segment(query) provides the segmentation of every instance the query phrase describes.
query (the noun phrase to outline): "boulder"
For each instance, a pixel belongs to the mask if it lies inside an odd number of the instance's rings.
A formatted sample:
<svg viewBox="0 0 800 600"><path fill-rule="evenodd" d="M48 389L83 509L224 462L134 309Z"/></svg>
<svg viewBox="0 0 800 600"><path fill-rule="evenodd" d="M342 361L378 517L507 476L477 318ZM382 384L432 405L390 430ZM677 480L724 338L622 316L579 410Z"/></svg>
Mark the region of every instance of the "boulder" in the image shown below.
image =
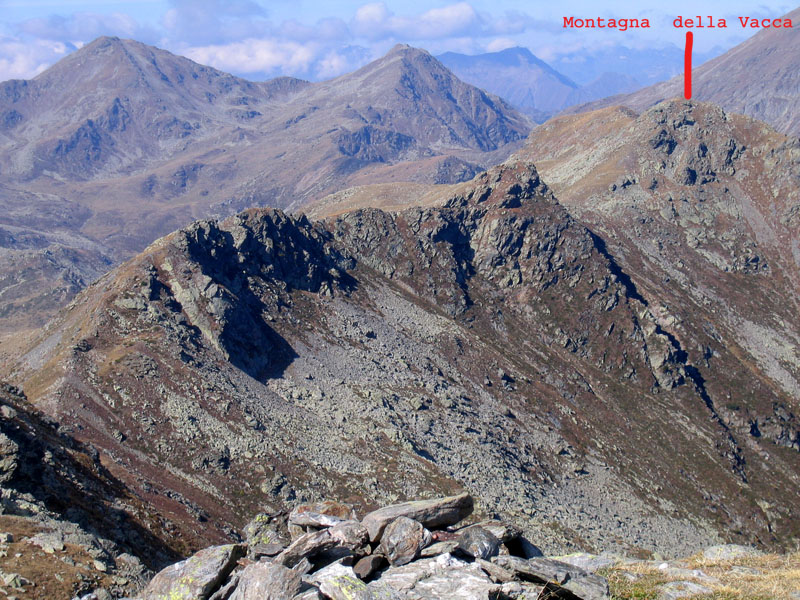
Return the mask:
<svg viewBox="0 0 800 600"><path fill-rule="evenodd" d="M232 572L239 558L245 556L245 546L236 544L206 548L187 559L172 565L159 572L140 595L139 600L207 600L216 591Z"/></svg>
<svg viewBox="0 0 800 600"><path fill-rule="evenodd" d="M381 553L385 555L391 565L404 565L418 558L421 550L431 543L431 534L421 523L413 519L401 516L392 521L383 532L379 548Z"/></svg>
<svg viewBox="0 0 800 600"><path fill-rule="evenodd" d="M498 555L501 542L497 537L487 530L481 527L468 527L458 539L456 551L469 557L487 560Z"/></svg>
<svg viewBox="0 0 800 600"><path fill-rule="evenodd" d="M369 591L366 584L359 580L350 568L342 567L342 569L348 569L346 573L343 572L337 576L328 578L323 581L320 586L320 590L325 597L331 600L378 600Z"/></svg>
<svg viewBox="0 0 800 600"><path fill-rule="evenodd" d="M337 545L347 549L355 553L359 552L367 546L369 542L369 535L367 530L360 522L353 520L349 520L340 522L328 529L331 537Z"/></svg>
<svg viewBox="0 0 800 600"><path fill-rule="evenodd" d="M340 543L332 537L329 529L324 529L319 531L307 533L301 536L273 559L275 563L291 568L300 563L303 559L312 557L334 548Z"/></svg>
<svg viewBox="0 0 800 600"><path fill-rule="evenodd" d="M456 540L439 542L426 547L421 551L420 556L424 558L432 557L444 554L452 553L456 548L458 544Z"/></svg>
<svg viewBox="0 0 800 600"><path fill-rule="evenodd" d="M330 579L334 579L340 577L354 577L355 575L353 568L345 565L340 562L335 562L311 574L306 576L305 581L310 584L314 585L315 587L320 588L324 582Z"/></svg>
<svg viewBox="0 0 800 600"><path fill-rule="evenodd" d="M253 518L245 527L242 532L244 538L248 546L265 546L277 544L285 547L287 543L280 534L278 526L275 522L274 516L268 513L260 513Z"/></svg>
<svg viewBox="0 0 800 600"><path fill-rule="evenodd" d="M482 600L492 600L496 598L538 598L542 587L519 582L500 584L493 582L477 564L465 562L448 554L429 559L422 559L400 567L392 567L382 573L381 578L367 585L368 589L375 592L377 598L384 598L378 592L399 594L399 598L423 598L427 600L451 600L455 599Z"/></svg>
<svg viewBox="0 0 800 600"><path fill-rule="evenodd" d="M540 558L522 559L518 557L501 555L493 559L494 563L508 570L515 572L523 579L546 584L551 583L556 584L584 600L606 600L610 598L608 583L606 579L569 564L550 559Z"/></svg>
<svg viewBox="0 0 800 600"><path fill-rule="evenodd" d="M379 509L366 515L362 521L369 533L370 541L375 542L380 541L383 532L387 525L399 517L404 517L416 520L427 528L442 527L456 524L468 516L473 511L473 499L469 494L465 493L461 495L437 499L414 501L407 502Z"/></svg>
<svg viewBox="0 0 800 600"><path fill-rule="evenodd" d="M302 582L301 578L302 574L301 570L291 569L279 564L264 562L257 562L249 565L240 573L238 585L229 600L285 600L295 595L300 591Z"/></svg>
<svg viewBox="0 0 800 600"><path fill-rule="evenodd" d="M372 555L365 556L358 560L353 567L354 574L363 580L368 579L371 575L389 563L382 554L370 554Z"/></svg>
<svg viewBox="0 0 800 600"><path fill-rule="evenodd" d="M667 583L659 587L659 591L658 600L677 600L703 594L711 594L712 590L702 585L688 581L679 581Z"/></svg>

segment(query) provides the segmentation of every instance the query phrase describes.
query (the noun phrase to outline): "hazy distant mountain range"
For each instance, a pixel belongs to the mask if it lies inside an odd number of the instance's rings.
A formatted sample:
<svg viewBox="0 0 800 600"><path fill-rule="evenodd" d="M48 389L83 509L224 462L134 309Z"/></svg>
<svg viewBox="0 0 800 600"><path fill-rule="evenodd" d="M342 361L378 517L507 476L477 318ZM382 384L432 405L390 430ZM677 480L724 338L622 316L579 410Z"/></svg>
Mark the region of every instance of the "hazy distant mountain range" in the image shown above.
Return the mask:
<svg viewBox="0 0 800 600"><path fill-rule="evenodd" d="M527 48L517 47L487 54L467 55L449 52L436 57L461 79L504 98L538 122L542 122L551 116L569 107L620 94L632 92L646 85L665 80L681 72L683 64L683 50L671 45L660 49L637 50L621 46L606 47L557 56L549 65L535 56ZM695 66L720 52L716 51L694 55Z"/></svg>
<svg viewBox="0 0 800 600"><path fill-rule="evenodd" d="M461 79L501 96L540 122L569 106L616 94L632 91L642 86L630 75L606 72L585 86L581 86L536 57L526 48L517 47L498 52L476 55L466 55L449 52L436 57Z"/></svg>

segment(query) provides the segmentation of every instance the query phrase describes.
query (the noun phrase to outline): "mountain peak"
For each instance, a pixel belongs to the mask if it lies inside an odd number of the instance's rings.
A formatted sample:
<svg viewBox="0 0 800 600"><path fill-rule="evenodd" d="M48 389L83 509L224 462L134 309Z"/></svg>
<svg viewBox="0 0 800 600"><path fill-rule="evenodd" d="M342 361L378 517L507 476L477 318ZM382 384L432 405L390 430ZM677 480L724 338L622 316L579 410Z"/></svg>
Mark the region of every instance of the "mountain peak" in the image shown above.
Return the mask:
<svg viewBox="0 0 800 600"><path fill-rule="evenodd" d="M406 54L410 52L414 52L427 53L426 51L412 46L408 44L398 43L390 49L385 56L389 56L397 54Z"/></svg>

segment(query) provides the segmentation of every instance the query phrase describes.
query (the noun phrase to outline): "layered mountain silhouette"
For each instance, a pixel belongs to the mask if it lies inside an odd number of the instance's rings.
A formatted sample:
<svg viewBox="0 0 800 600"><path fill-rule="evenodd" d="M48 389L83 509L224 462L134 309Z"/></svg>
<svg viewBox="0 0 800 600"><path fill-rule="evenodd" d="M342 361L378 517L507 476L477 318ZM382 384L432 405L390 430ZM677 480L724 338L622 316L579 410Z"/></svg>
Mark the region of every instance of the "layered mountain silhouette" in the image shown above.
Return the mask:
<svg viewBox="0 0 800 600"><path fill-rule="evenodd" d="M800 21L800 8L784 15L795 23L794 28L765 28L738 46L693 70L693 99L715 103L730 111L745 114L769 123L781 132L797 136L800 132L800 78L797 67L797 58L800 47L800 31L796 25ZM683 75L627 95L612 97L587 105L570 109L566 112L575 112L615 105L623 105L641 111L665 99L683 95Z"/></svg>
<svg viewBox="0 0 800 600"><path fill-rule="evenodd" d="M436 57L461 79L497 94L528 114L538 122L542 122L554 114L570 106L617 94L633 91L642 86L631 76L617 73L605 72L595 77L585 85L579 85L538 58L525 48L515 47L498 52L470 55L449 52Z"/></svg>
<svg viewBox="0 0 800 600"><path fill-rule="evenodd" d="M11 209L2 222L3 250L15 267L1 274L7 296L5 330L38 323L102 270L99 265L126 258L160 236L202 216L223 216L251 206L297 207L351 184L398 180L448 183L468 179L519 147L530 129L529 119L498 98L460 81L428 53L403 45L354 73L317 84L284 77L262 83L250 82L131 40L103 37L70 55L31 81L5 81L0 92L0 169L4 184L0 192ZM25 213L33 197L40 213L70 212L70 219L42 228L37 216ZM34 275L20 278L22 270Z"/></svg>

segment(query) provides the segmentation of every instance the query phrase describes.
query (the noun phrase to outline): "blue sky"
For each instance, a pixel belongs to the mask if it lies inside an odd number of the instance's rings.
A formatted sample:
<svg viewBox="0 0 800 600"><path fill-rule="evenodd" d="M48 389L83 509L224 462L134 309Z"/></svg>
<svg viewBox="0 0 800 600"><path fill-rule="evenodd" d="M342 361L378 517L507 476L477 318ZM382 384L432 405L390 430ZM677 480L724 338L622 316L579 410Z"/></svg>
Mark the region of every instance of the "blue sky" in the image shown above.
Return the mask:
<svg viewBox="0 0 800 600"><path fill-rule="evenodd" d="M0 0L0 80L32 77L60 58L102 34L137 39L190 57L200 62L253 79L289 74L312 79L328 78L346 72L378 57L399 41L440 53L449 50L472 54L523 45L545 60L598 46L616 44L639 48L682 43L684 32L675 30L670 23L677 15L690 16L698 12L696 0L649 1L619 0L605 4L587 0L543 1L539 0L379 1L348 0L332 2L297 0ZM796 6L769 0L756 4L742 0L704 2L701 13L728 19L729 29L695 30L695 47L702 52L716 46L731 47L755 32L740 28L736 16L778 17ZM649 18L650 30L564 30L562 17Z"/></svg>

